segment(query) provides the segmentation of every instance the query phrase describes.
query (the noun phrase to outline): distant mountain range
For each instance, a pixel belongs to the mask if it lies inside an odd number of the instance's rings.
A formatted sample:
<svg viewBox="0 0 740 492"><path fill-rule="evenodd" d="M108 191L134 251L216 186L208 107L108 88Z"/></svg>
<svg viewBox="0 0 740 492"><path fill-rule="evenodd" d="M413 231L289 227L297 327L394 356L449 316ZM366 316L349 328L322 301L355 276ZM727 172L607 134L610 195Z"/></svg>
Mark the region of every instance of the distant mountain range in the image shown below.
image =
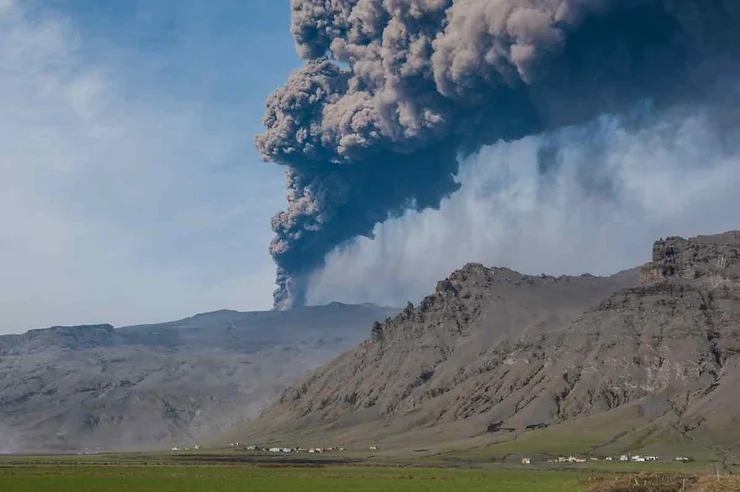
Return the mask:
<svg viewBox="0 0 740 492"><path fill-rule="evenodd" d="M396 314L399 310L369 305L332 304L289 311L250 312L222 311L207 313L168 323L114 328L110 325L59 327L30 331L22 335L0 336L0 452L12 452L139 449L147 447L160 447L219 434L256 416L265 404L276 398L286 386L342 351L352 348L367 336L373 322Z"/></svg>
<svg viewBox="0 0 740 492"><path fill-rule="evenodd" d="M692 450L696 452L740 451L740 234L736 232L686 239L675 237L655 242L651 263L609 278L528 276L510 270L469 264L438 284L435 292L416 306L410 305L391 320L375 323L370 339L315 371L285 391L279 401L233 435L254 442L332 443L344 445L376 445L416 452L432 446L478 449L477 453L508 456L517 450L557 453L560 449L597 453L615 453L646 449Z"/></svg>

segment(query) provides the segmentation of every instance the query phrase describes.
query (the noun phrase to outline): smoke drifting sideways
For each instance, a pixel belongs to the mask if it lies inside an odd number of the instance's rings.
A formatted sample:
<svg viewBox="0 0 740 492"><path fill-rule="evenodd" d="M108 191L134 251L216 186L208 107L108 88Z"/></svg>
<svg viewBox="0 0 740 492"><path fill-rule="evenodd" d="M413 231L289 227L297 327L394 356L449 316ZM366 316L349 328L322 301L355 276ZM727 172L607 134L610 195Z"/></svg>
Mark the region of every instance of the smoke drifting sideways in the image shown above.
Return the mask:
<svg viewBox="0 0 740 492"><path fill-rule="evenodd" d="M288 208L272 218L276 236L269 247L278 267L275 307L290 308L305 304L309 275L322 267L329 251L358 237L371 237L375 225L410 210L438 208L442 200L458 190L459 159L500 140L512 140L587 121L604 114L616 114L647 98L660 108L704 97L718 83L737 74L740 55L740 1L725 0L292 0L292 30L299 54L307 61L268 99L264 122L267 131L254 139L265 159L287 167Z"/></svg>
<svg viewBox="0 0 740 492"><path fill-rule="evenodd" d="M652 243L659 237L678 235L685 237L737 229L740 200L740 110L734 115L718 113L715 107L701 105L657 111L648 104L639 104L634 110L618 116L605 115L582 125L575 125L511 142L501 142L488 146L461 162L461 190L443 201L441 209L407 213L375 227L376 240L362 238L337 248L327 256L326 265L311 277L308 302L316 305L333 301L402 306L409 300L415 303L433 291L438 281L468 262L508 267L526 274L579 275L585 272L605 276L649 261ZM728 88L725 96L740 98L740 86Z"/></svg>

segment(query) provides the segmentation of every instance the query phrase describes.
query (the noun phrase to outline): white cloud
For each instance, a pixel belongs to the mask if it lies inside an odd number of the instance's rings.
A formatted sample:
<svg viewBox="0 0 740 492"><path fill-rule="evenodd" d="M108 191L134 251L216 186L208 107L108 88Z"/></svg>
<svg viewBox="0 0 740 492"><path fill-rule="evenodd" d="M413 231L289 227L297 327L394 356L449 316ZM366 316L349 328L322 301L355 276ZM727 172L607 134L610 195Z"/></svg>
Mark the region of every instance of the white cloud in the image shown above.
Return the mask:
<svg viewBox="0 0 740 492"><path fill-rule="evenodd" d="M137 86L134 67L91 65L85 61L83 40L69 19L47 13L29 13L9 0L0 0L0 293L0 333L50 325L95 322L131 323L182 317L197 311L222 308L269 308L274 271L265 247L270 236L269 215L280 206L282 186L278 172L268 186L257 186L247 162L241 168L219 168L218 163L233 159L250 136L239 128L220 133L203 127L200 105L170 99L156 87Z"/></svg>
<svg viewBox="0 0 740 492"><path fill-rule="evenodd" d="M335 299L348 302L365 301L397 305L416 300L433 291L435 283L465 263L475 261L490 265L510 267L527 273L574 274L584 273L609 274L649 261L652 242L660 236L710 234L740 228L740 153L725 142L739 142L737 128L724 128L721 135L702 108L687 112L656 115L649 111L640 112L635 120L606 117L592 124L485 148L465 162L461 176L462 188L439 209L410 214L377 227L375 240L362 239L335 252L329 257L326 268L312 279L311 302Z"/></svg>

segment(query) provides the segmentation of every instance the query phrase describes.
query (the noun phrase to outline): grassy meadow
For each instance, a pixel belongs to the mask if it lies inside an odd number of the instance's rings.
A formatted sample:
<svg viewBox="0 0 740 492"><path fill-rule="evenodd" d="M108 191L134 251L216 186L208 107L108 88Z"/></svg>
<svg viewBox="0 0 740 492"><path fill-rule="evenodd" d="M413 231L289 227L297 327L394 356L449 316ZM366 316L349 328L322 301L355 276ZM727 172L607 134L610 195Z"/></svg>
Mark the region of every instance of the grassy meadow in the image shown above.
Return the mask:
<svg viewBox="0 0 740 492"><path fill-rule="evenodd" d="M541 492L713 492L740 491L740 477L727 475L738 472L731 466L724 470L724 477L715 479L710 462L697 463L692 466L679 466L669 463L650 465L626 463L589 463L577 466L540 464L530 466L467 462L453 467L449 462L423 465L419 461L402 465L387 461L382 463L366 461L360 463L328 461L329 457L312 461L290 461L289 457L273 457L247 454L214 450L200 453L139 453L38 456L0 456L0 492L210 492L324 491L329 492L450 492L454 491Z"/></svg>
<svg viewBox="0 0 740 492"><path fill-rule="evenodd" d="M577 472L529 471L519 470L431 469L398 467L296 466L151 465L95 464L16 464L0 466L0 492L116 492L120 491L163 492L235 492L312 491L393 492L397 491L442 492L463 490L501 492L537 491L550 492L567 492L583 490L590 474Z"/></svg>

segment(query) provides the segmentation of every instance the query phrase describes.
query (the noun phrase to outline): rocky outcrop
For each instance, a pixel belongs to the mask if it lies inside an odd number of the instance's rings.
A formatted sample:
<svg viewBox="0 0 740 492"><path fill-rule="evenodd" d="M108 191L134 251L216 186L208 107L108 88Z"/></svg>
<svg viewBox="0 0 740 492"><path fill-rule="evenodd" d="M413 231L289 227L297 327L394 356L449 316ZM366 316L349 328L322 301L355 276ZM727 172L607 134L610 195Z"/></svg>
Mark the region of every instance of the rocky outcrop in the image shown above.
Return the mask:
<svg viewBox="0 0 740 492"><path fill-rule="evenodd" d="M669 237L664 240L662 238L655 243L653 249L652 261L641 268L640 278L643 283L647 283L677 277L692 280L701 280L707 284L723 283L727 281L737 281L740 275L740 232L732 231L721 235L711 236L701 236L689 239L678 237Z"/></svg>

